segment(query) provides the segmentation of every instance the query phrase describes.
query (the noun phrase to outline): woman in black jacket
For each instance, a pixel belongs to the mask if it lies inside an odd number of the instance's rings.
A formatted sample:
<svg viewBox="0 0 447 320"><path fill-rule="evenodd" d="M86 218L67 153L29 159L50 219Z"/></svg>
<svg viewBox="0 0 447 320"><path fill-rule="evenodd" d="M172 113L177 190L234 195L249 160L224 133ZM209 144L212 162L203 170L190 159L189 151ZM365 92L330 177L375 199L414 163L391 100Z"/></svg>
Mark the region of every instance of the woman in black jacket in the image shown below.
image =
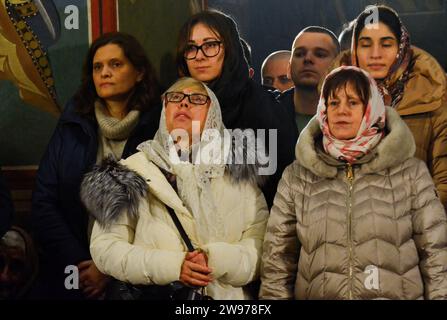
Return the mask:
<svg viewBox="0 0 447 320"><path fill-rule="evenodd" d="M228 16L218 11L207 10L194 15L184 24L180 31L177 48L177 65L180 76L189 76L207 84L216 95L221 106L223 121L226 129L253 129L255 134L261 139L256 129L277 129L277 138L273 138L269 146L271 150L269 154L270 160L277 163L276 169L262 188L269 206L271 206L278 182L285 167L293 161L294 157L295 138L293 120L280 107L276 102L274 97L249 77L249 68L243 52L240 36L235 21ZM269 137L268 131L265 136ZM275 139L277 144L273 143Z"/></svg>
<svg viewBox="0 0 447 320"><path fill-rule="evenodd" d="M82 177L92 166L108 156L118 159L127 157L135 152L137 146L142 142L152 138L158 128L158 122L160 115L159 89L154 70L137 40L129 35L117 32L106 34L94 41L89 50L84 66L82 84L74 98L65 108L40 164L33 195L32 216L34 231L42 251L42 265L41 286L46 288L46 293L36 288L36 294L56 298L100 298L109 279L99 272L91 259L89 251L89 237L92 223L80 201L79 190ZM69 266L76 266L79 273L79 283L73 283L73 273ZM82 290L69 290L78 288Z"/></svg>

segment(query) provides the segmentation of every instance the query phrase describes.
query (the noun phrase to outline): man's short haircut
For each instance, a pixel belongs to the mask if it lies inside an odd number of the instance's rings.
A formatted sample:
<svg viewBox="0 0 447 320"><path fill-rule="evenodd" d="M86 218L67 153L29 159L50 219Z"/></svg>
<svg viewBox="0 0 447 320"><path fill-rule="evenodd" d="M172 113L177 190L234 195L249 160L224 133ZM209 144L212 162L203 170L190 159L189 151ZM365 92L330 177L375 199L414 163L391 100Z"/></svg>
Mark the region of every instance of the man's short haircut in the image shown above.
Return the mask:
<svg viewBox="0 0 447 320"><path fill-rule="evenodd" d="M309 26L300 31L298 35L296 37L294 41L294 44L298 37L299 37L304 33L319 33L326 34L330 36L334 45L336 49L336 54L337 56L340 52L340 44L335 34L330 30L326 28L319 26Z"/></svg>
<svg viewBox="0 0 447 320"><path fill-rule="evenodd" d="M287 50L278 50L280 51L276 51L268 55L263 62L261 68L261 76L263 75L265 66L268 62L276 60L282 58L287 58L287 60L290 60L291 55L291 51Z"/></svg>

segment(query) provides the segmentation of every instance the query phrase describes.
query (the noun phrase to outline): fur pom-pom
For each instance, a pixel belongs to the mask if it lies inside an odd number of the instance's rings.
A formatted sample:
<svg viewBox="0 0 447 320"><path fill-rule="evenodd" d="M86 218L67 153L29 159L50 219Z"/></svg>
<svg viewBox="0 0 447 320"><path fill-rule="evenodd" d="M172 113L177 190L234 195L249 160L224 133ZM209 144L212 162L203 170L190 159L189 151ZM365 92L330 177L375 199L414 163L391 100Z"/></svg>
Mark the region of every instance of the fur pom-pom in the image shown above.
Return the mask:
<svg viewBox="0 0 447 320"><path fill-rule="evenodd" d="M141 199L147 196L147 183L140 175L117 162L113 158L109 157L102 161L101 165L95 165L92 171L86 174L83 179L80 192L81 200L89 212L101 226L106 228L118 219L120 215L126 212L131 218L136 218L138 214L139 203Z"/></svg>

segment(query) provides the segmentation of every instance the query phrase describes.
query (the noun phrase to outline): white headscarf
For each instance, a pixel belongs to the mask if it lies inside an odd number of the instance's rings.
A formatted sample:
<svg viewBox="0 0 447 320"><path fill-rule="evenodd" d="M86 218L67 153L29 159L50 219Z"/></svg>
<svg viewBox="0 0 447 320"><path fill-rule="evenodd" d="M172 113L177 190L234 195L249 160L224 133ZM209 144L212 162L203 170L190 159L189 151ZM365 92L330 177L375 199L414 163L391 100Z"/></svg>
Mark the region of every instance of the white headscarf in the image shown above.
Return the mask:
<svg viewBox="0 0 447 320"><path fill-rule="evenodd" d="M191 146L192 153L195 157L195 164L188 161L182 161L177 153L177 149L171 136L166 127L165 102L163 100L163 109L161 115L159 128L154 138L139 145L137 149L145 153L148 159L164 170L175 175L178 189L179 196L186 206L192 213L196 223L199 239L202 245L211 242L225 241L228 235L223 216L217 208L211 192L210 179L221 177L225 174L225 163L230 151L230 140L223 138L226 133L222 120L220 105L215 95L207 86L203 84L211 101L208 111L206 121L199 141ZM204 150L212 150L217 151L204 154Z"/></svg>

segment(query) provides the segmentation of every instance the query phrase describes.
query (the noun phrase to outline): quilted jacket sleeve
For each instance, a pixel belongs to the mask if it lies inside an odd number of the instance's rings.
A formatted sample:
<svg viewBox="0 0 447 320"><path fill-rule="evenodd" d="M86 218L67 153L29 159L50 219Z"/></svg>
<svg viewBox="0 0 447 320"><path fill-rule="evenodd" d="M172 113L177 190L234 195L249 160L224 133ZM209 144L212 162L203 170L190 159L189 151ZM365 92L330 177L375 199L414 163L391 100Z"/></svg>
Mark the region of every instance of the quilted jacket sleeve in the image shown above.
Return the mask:
<svg viewBox="0 0 447 320"><path fill-rule="evenodd" d="M422 273L424 281L425 299L447 299L447 223L446 214L442 205L436 194L434 185L425 163L418 160L412 173L414 180L412 181L413 191L413 236L417 247L420 259L420 269Z"/></svg>
<svg viewBox="0 0 447 320"><path fill-rule="evenodd" d="M95 222L92 233L90 245L90 251L95 264L101 272L110 275L119 280L135 284L152 284L165 285L171 282L179 280L180 270L185 256L185 252L154 249L148 246L133 244L135 236L135 230L137 223L136 219L132 219L126 214L121 214L119 220L107 229L101 227ZM149 210L147 201L142 200L140 206L140 211L145 211ZM169 233L167 233L165 240L179 241L174 234L175 239L169 239Z"/></svg>
<svg viewBox="0 0 447 320"><path fill-rule="evenodd" d="M296 232L296 218L294 204L294 198L292 190L292 184L298 182L294 177L294 163L285 170L282 178L278 186L278 190L276 195L267 226L267 230L264 242L261 270L261 280L260 299L294 299L294 288L297 271L297 265L300 247Z"/></svg>

